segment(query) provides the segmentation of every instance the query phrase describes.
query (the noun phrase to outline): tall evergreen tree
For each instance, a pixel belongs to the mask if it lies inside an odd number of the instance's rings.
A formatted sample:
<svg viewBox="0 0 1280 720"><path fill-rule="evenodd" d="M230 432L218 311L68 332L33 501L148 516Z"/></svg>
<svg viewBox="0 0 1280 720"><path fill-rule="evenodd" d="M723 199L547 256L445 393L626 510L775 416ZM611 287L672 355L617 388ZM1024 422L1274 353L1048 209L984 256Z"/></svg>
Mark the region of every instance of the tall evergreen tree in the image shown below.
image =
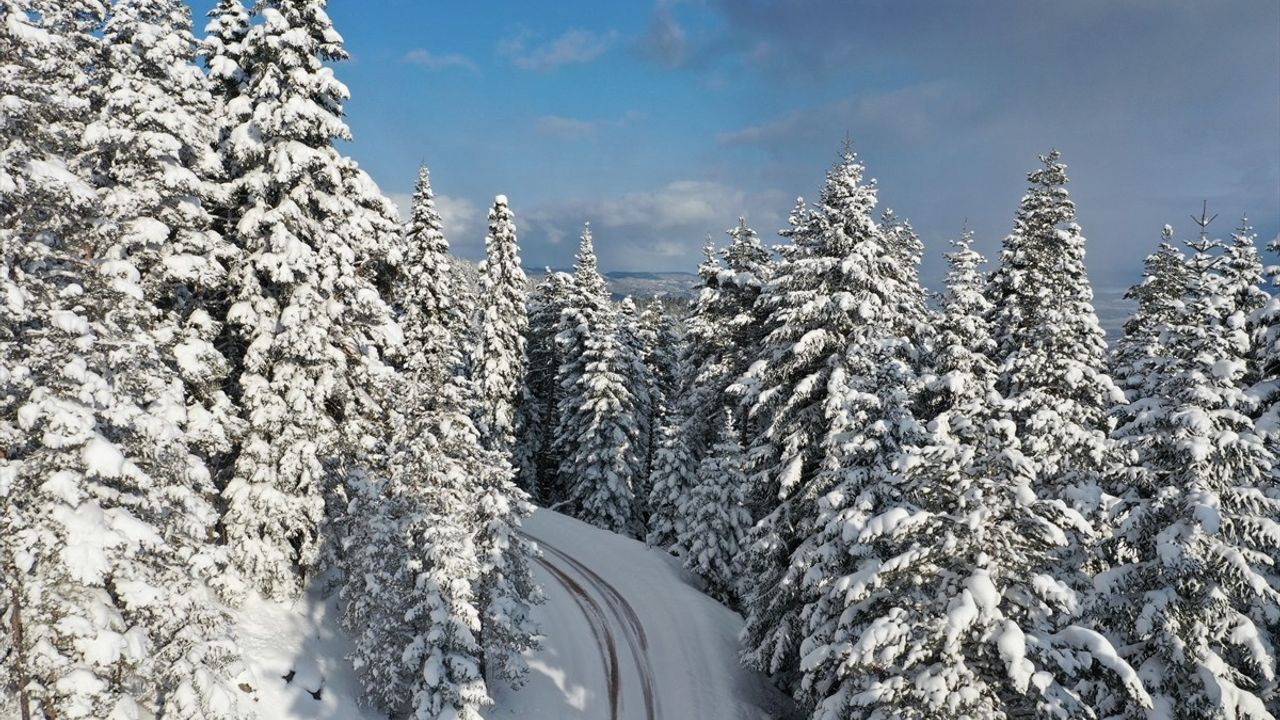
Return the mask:
<svg viewBox="0 0 1280 720"><path fill-rule="evenodd" d="M479 719L478 709L491 703L483 672L483 650L480 643L481 619L475 584L480 574L480 562L469 525L474 492L470 485L477 474L490 471L463 403L465 384L459 379L440 387L432 387L418 372L404 376L402 412L393 411L393 431L382 480L354 499L358 512L349 538L349 559L360 571L351 573L342 591L344 602L343 624L353 637L352 659L368 697L381 708L398 716L435 719L449 717Z"/></svg>
<svg viewBox="0 0 1280 720"><path fill-rule="evenodd" d="M745 456L731 410L722 411L721 427L714 445L698 466L696 478L685 505L679 512L686 521L678 544L685 549L684 566L705 580L707 593L724 603L734 603L739 595L743 580L743 551L750 524L750 518L743 503L743 493L746 487Z"/></svg>
<svg viewBox="0 0 1280 720"><path fill-rule="evenodd" d="M653 392L656 381L646 360L650 349L640 313L633 299L627 296L619 303L617 341L624 380L634 399L635 446L633 454L635 459L633 490L636 496L637 511L642 522L648 517L647 504L650 486L650 449L655 429L655 409Z"/></svg>
<svg viewBox="0 0 1280 720"><path fill-rule="evenodd" d="M236 409L223 389L231 366L217 345L225 319L228 263L235 259L236 250L213 229L209 208L216 207L220 162L214 150L215 137L207 121L214 108L205 77L194 64L196 48L188 7L176 0L119 0L104 30L105 58L101 72L106 89L101 110L85 132L90 144L85 155L99 190L104 216L100 253L121 291L145 294L156 335L185 381L189 402L187 432L189 440L214 471L222 467L241 426Z"/></svg>
<svg viewBox="0 0 1280 720"><path fill-rule="evenodd" d="M1102 593L1093 614L1118 637L1155 699L1155 716L1173 718L1272 718L1277 696L1275 619L1280 617L1280 590L1274 580L1275 549L1280 543L1280 498L1267 494L1275 459L1253 427L1241 386L1250 345L1241 323L1238 271L1231 254L1217 255L1219 244L1203 235L1191 247L1181 300L1167 332L1171 361L1161 368L1143 411L1116 433L1135 460L1122 472L1130 493L1118 511L1119 521L1106 547L1113 566L1095 580ZM1120 707L1114 710L1141 717L1137 709Z"/></svg>
<svg viewBox="0 0 1280 720"><path fill-rule="evenodd" d="M925 309L914 266L891 253L883 228L872 216L876 201L875 185L863 181L863 167L847 149L830 172L818 203L808 208L800 201L784 234L792 243L780 249L782 259L760 298L761 309L768 314L762 350L740 383L748 391L751 422L759 429L751 448L752 478L749 498L755 519L751 560L753 590L744 600L747 619L745 662L776 677L794 690L800 675L800 641L804 634L805 591L803 580L815 558L813 540L820 534L818 501L842 481L834 463L824 471L824 456L844 449L838 438L855 428L846 403L866 396L868 349L891 338L911 362L912 335L925 320Z"/></svg>
<svg viewBox="0 0 1280 720"><path fill-rule="evenodd" d="M88 174L91 112L88 71L104 72L96 36L106 8L91 2L59 5L5 3L0 9L6 42L0 52L6 107L2 124L4 181L0 181L0 280L6 300L0 313L0 433L6 448L0 466L0 606L6 619L4 693L14 693L20 714L36 717L129 716L151 712L170 717L238 717L237 697L227 683L234 650L227 621L209 591L221 575L219 553L207 542L217 515L208 500L213 490L206 467L188 448L183 385L156 343L156 309L145 295L137 268L108 252L113 235L98 234L102 208Z"/></svg>
<svg viewBox="0 0 1280 720"><path fill-rule="evenodd" d="M558 488L555 479L559 464L554 449L554 430L557 421L559 389L556 380L561 361L557 340L560 316L568 304L572 279L568 274L549 271L528 297L528 328L526 341L527 361L516 418L516 443L513 456L518 485L535 499L545 501L566 496L566 492Z"/></svg>
<svg viewBox="0 0 1280 720"><path fill-rule="evenodd" d="M372 412L365 383L381 375L380 363L386 349L395 347L400 335L375 285L381 257L368 257L370 242L394 243L394 238L365 238L369 208L382 205L377 199L353 196L353 166L337 152L332 143L351 137L340 116L347 91L324 64L347 56L320 0L266 0L257 7L262 21L251 28L243 43L244 95L236 101L248 105L245 121L231 131L226 150L234 182L234 231L229 236L244 255L231 272L237 296L227 316L245 350L236 387L248 426L231 479L223 493L227 506L224 521L233 561L251 583L268 596L282 598L295 594L320 557L326 495L340 491L351 437L368 432L363 423Z"/></svg>
<svg viewBox="0 0 1280 720"><path fill-rule="evenodd" d="M424 166L420 168L411 206L411 217L405 229L404 256L393 293L396 316L403 332L407 368L425 373L420 380L434 387L443 386L449 376L458 371L461 365L461 340L466 321L457 300L458 282L432 189L428 169Z"/></svg>
<svg viewBox="0 0 1280 720"><path fill-rule="evenodd" d="M809 610L802 697L817 705L817 718L1088 717L1074 689L1080 678L1095 675L1095 662L1119 672L1131 691L1141 695L1141 685L1100 636L1068 621L1079 601L1048 573L1061 534L1053 520L1057 507L1034 496L1032 467L1020 451L1007 408L995 389L998 373L988 354L994 347L986 320L985 279L967 233L948 256L949 268L934 345L915 405L934 416L925 427L911 416L911 370L901 359L869 357L878 381L848 406L874 422L855 422L843 440L846 456L831 467L847 476L838 490L819 500L826 518L822 551L808 582L827 591Z"/></svg>
<svg viewBox="0 0 1280 720"><path fill-rule="evenodd" d="M1123 333L1110 357L1110 373L1120 388L1125 392L1127 402L1149 395L1150 388L1146 387L1146 381L1156 374L1156 368L1169 355L1166 341L1161 336L1173 318L1184 287L1186 270L1185 259L1179 249L1171 243L1173 228L1166 225L1162 232L1162 241L1158 250L1145 258L1142 282L1130 288L1124 297L1137 303L1134 314L1124 324Z"/></svg>
<svg viewBox="0 0 1280 720"><path fill-rule="evenodd" d="M478 394L477 419L485 447L507 456L511 454L515 440L515 415L525 369L525 336L528 326L526 303L526 278L521 266L513 216L505 196L499 195L489 215L489 232L485 240L487 256L481 267L481 278L479 336L472 363L474 381Z"/></svg>
<svg viewBox="0 0 1280 720"><path fill-rule="evenodd" d="M989 294L994 307L992 328L996 344L995 357L1000 370L999 392L1009 401L1024 454L1035 462L1036 495L1064 502L1072 512L1063 517L1071 544L1062 550L1064 569L1079 568L1090 554L1087 545L1094 539L1093 521L1103 505L1100 481L1115 462L1107 411L1125 398L1104 370L1106 342L1092 303L1092 292L1084 264L1085 239L1077 222L1075 206L1068 196L1066 169L1057 150L1041 157L1042 167L1028 174L1030 186L1016 213L1013 231L1005 238L999 266L992 278Z"/></svg>
<svg viewBox="0 0 1280 720"><path fill-rule="evenodd" d="M619 343L617 314L608 297L606 286L597 268L591 232L588 225L581 238L569 304L561 314L558 341L562 362L556 377L560 392L554 450L559 454L558 483L568 490L567 505L578 518L605 529L632 536L639 532L641 520L637 515L635 463L637 429L634 421L635 399L626 381L626 368Z"/></svg>

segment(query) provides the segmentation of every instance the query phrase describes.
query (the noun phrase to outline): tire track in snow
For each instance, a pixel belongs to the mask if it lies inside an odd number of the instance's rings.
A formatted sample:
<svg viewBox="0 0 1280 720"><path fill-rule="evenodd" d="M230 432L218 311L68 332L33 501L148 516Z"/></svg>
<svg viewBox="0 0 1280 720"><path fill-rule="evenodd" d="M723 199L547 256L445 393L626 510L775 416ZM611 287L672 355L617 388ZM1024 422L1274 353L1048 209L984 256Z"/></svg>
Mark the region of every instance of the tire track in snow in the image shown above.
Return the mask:
<svg viewBox="0 0 1280 720"><path fill-rule="evenodd" d="M659 717L656 694L654 690L654 674L649 656L647 635L637 613L631 605L616 588L587 566L563 551L535 537L522 532L524 536L574 568L603 599L623 632L639 673L646 720L655 720Z"/></svg>
<svg viewBox="0 0 1280 720"><path fill-rule="evenodd" d="M620 671L615 640L608 626L608 622L599 604L585 590L581 585L563 571L539 556L534 559L542 567L567 591L586 619L593 637L596 641L601 654L601 659L606 668L610 713L609 720L618 720L618 714L620 690Z"/></svg>

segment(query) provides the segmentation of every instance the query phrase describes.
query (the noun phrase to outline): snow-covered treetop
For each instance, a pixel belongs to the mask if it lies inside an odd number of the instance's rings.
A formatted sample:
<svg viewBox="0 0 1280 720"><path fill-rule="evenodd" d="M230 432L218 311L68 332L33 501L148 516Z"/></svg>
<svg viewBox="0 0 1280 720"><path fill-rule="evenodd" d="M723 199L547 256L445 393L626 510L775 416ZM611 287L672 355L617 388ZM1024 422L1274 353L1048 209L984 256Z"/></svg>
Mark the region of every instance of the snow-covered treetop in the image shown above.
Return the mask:
<svg viewBox="0 0 1280 720"><path fill-rule="evenodd" d="M585 295L598 298L608 298L607 286L599 271L593 244L593 238L590 223L586 223L580 238L579 250L575 257L575 281L580 291Z"/></svg>
<svg viewBox="0 0 1280 720"><path fill-rule="evenodd" d="M204 58L211 78L220 86L225 96L232 96L245 82L245 73L241 66L243 43L250 29L250 15L241 0L219 0L218 4L208 14L210 20L205 28L206 37L201 48L201 54Z"/></svg>
<svg viewBox="0 0 1280 720"><path fill-rule="evenodd" d="M740 286L760 288L772 275L772 264L769 250L763 245L755 231L747 225L745 218L739 218L737 225L725 232L731 237L730 245L722 252L727 268L727 272L721 272L720 283L731 282Z"/></svg>
<svg viewBox="0 0 1280 720"><path fill-rule="evenodd" d="M351 140L351 133L342 118L343 104L349 97L349 91L334 75L325 62L346 59L341 36L336 33L326 12L324 0L263 0L258 9L262 22L250 28L244 42L244 69L250 76L247 92L256 100L251 123L259 135L285 141L297 141L313 147L320 147L336 139ZM233 135L238 153L252 155L257 150L253 130L243 126Z"/></svg>
<svg viewBox="0 0 1280 720"><path fill-rule="evenodd" d="M971 316L985 317L992 305L985 295L987 279L980 267L985 263L985 258L972 248L973 238L973 231L965 230L960 238L950 242L955 249L943 255L949 266L945 280L946 290L941 294L940 301L945 311L956 316Z"/></svg>

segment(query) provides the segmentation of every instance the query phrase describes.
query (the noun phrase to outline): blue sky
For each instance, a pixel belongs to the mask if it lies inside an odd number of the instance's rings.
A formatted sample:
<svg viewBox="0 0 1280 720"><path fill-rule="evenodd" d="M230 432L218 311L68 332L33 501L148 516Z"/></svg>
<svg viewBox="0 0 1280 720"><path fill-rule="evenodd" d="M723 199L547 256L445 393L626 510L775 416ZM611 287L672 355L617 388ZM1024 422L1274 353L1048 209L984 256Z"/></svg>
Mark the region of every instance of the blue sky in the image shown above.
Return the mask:
<svg viewBox="0 0 1280 720"><path fill-rule="evenodd" d="M460 254L476 257L482 248L485 210L495 194L506 193L516 211L526 265L568 265L582 221L592 220L603 267L608 270L692 270L707 232L720 236L742 214L765 238L773 238L797 196L813 197L846 135L881 185L881 204L911 220L926 242L925 280L936 287L946 243L967 219L989 257L996 253L1038 154L1056 146L1064 152L1089 249L1090 270L1104 304L1135 277L1166 221L1187 237L1203 198L1220 217L1214 228L1225 236L1246 211L1264 244L1280 232L1280 4L1273 0L861 0L688 0L513 2L424 2L420 0L331 0L330 11L354 58L335 69L353 92L347 111L356 140L348 149L393 197L409 193L419 161L428 163L445 212L449 240Z"/></svg>

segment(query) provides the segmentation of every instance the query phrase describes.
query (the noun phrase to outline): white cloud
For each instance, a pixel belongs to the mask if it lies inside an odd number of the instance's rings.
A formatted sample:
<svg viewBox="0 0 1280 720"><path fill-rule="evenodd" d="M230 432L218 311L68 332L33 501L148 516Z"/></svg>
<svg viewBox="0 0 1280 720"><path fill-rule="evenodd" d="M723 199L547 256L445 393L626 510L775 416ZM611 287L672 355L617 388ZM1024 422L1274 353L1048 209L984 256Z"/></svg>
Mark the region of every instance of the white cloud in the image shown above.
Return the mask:
<svg viewBox="0 0 1280 720"><path fill-rule="evenodd" d="M466 257L474 257L477 247L482 255L485 229L485 216L481 208L470 200L443 195L436 195L436 208L441 216L445 237L449 241L452 251Z"/></svg>
<svg viewBox="0 0 1280 720"><path fill-rule="evenodd" d="M556 115L547 115L538 119L536 125L537 132L545 136L567 141L580 140L592 137L600 130L622 128L644 119L644 113L636 110L629 110L620 117L614 119L588 120Z"/></svg>
<svg viewBox="0 0 1280 720"><path fill-rule="evenodd" d="M593 136L596 130L596 123L573 118L554 115L549 115L538 119L536 129L539 134L563 140L578 140Z"/></svg>
<svg viewBox="0 0 1280 720"><path fill-rule="evenodd" d="M437 210L440 214L444 233L454 253L467 257L474 258L483 253L483 244L485 225L485 217L479 207L473 202L464 198L457 198L445 195L437 195L435 199ZM401 220L407 222L410 217L412 205L412 195L408 193L389 193L388 198L396 205Z"/></svg>
<svg viewBox="0 0 1280 720"><path fill-rule="evenodd" d="M933 81L880 93L865 94L794 112L773 121L717 135L717 142L723 146L756 145L784 145L799 137L811 140L827 139L837 129L853 131L855 138L861 138L871 131L884 138L907 144L918 144L932 140L946 124L967 116L979 109L978 104L959 89L946 83Z"/></svg>
<svg viewBox="0 0 1280 720"><path fill-rule="evenodd" d="M514 64L521 69L545 72L570 64L588 63L602 56L618 40L616 31L601 33L579 29L569 29L554 39L543 44L531 46L529 36L525 34L499 44L498 49L501 54L511 58Z"/></svg>
<svg viewBox="0 0 1280 720"><path fill-rule="evenodd" d="M778 192L751 193L715 181L699 180L678 180L654 189L601 198L569 200L535 207L524 214L521 239L526 258L534 265L548 264L557 267L566 267L572 262L572 249L584 222L591 221L602 266L609 270L687 270L696 266L705 237L709 233L718 241L723 241L723 232L741 215L746 215L767 243L783 220L783 213L789 205L787 197Z"/></svg>
<svg viewBox="0 0 1280 720"><path fill-rule="evenodd" d="M407 193L387 193L387 197L391 200L396 207L401 221L406 222L410 217L412 202L412 195Z"/></svg>
<svg viewBox="0 0 1280 720"><path fill-rule="evenodd" d="M433 70L440 70L452 68L461 68L477 73L479 69L475 62L463 55L455 53L451 53L443 55L437 55L425 49L418 48L410 51L402 58L402 62L421 66Z"/></svg>

